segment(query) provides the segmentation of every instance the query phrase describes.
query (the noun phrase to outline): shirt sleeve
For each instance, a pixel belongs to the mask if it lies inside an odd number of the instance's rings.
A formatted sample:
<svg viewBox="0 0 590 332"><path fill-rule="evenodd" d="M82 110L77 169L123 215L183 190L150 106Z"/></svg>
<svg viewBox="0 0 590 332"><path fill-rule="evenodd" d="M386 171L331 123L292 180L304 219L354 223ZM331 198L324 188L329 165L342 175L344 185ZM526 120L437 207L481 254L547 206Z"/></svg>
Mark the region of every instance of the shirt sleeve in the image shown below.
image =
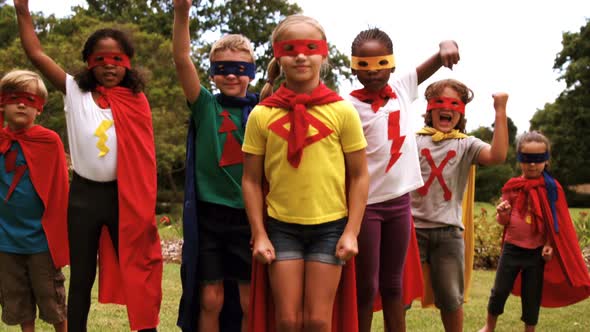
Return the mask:
<svg viewBox="0 0 590 332"><path fill-rule="evenodd" d="M367 143L365 139L361 122L359 115L355 108L348 102L343 102L343 111L342 113L344 117L343 126L341 134L341 144L344 153L354 152L362 149L366 147Z"/></svg>
<svg viewBox="0 0 590 332"><path fill-rule="evenodd" d="M204 87L202 85L201 88L200 93L194 103L186 102L191 111L191 116L195 119L198 124L203 117L203 113L212 108L211 107L212 103L217 102L214 95Z"/></svg>
<svg viewBox="0 0 590 332"><path fill-rule="evenodd" d="M256 106L252 111L249 116L246 125L244 140L242 147L242 151L248 153L256 155L265 155L266 140L266 136L261 125L261 117L263 113L263 106Z"/></svg>
<svg viewBox="0 0 590 332"><path fill-rule="evenodd" d="M470 162L470 164L477 164L478 157L481 150L485 147L489 146L489 144L476 137L470 136L469 138L468 136L469 144L469 145L466 151L466 156L467 158Z"/></svg>

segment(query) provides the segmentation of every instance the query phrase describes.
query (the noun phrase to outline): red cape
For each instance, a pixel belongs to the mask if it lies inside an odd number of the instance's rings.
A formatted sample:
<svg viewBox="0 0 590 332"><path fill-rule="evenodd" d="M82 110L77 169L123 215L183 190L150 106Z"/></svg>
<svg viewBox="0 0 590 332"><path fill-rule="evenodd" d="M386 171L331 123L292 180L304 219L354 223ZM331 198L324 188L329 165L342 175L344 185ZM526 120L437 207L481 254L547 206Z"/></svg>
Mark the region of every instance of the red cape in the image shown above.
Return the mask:
<svg viewBox="0 0 590 332"><path fill-rule="evenodd" d="M545 307L561 307L573 304L590 297L590 275L584 261L572 220L571 219L563 190L560 184L555 180L557 187L557 200L555 204L559 232L556 232L544 180L540 178L537 185L532 186L528 191L528 199L531 213L533 217L542 219L551 241L554 251L553 259L546 263L544 273L543 295L541 305ZM512 178L506 184L504 188L510 189L518 186L518 182L522 182L522 178ZM514 284L513 294L520 296L521 287L520 274Z"/></svg>
<svg viewBox="0 0 590 332"><path fill-rule="evenodd" d="M274 307L268 277L267 265L259 263L253 258L253 265L250 296L250 307L248 321L249 326L247 331L256 332L275 332L276 330ZM332 332L358 332L358 326L355 268L354 257L344 265L342 270L342 274L338 290L334 303L332 322Z"/></svg>
<svg viewBox="0 0 590 332"><path fill-rule="evenodd" d="M423 275L418 244L417 241L413 219L411 220L411 227L410 240L406 254L406 259L402 278L402 301L405 306L411 305L414 300L417 299L422 298L423 294ZM378 292L373 308L373 311L378 311L382 310L382 305L380 295Z"/></svg>
<svg viewBox="0 0 590 332"><path fill-rule="evenodd" d="M121 87L106 89L100 87L96 90L102 93L112 109L117 137L117 171L119 214L119 252L118 259L108 232L103 228L100 241L99 258L99 302L126 304L131 330L137 330L156 327L159 323L159 314L162 297L162 282L163 262L160 241L155 218L155 213L157 186L157 173L151 111L147 99L143 93L134 94L131 90Z"/></svg>
<svg viewBox="0 0 590 332"><path fill-rule="evenodd" d="M21 133L13 133L7 128L0 129L0 146L10 145L14 139L20 144L29 170L31 181L44 206L44 211L41 221L48 243L49 248L55 267L60 268L69 264L69 248L67 228L67 212L69 185L68 169L63 144L60 138L55 132L38 125L36 125Z"/></svg>

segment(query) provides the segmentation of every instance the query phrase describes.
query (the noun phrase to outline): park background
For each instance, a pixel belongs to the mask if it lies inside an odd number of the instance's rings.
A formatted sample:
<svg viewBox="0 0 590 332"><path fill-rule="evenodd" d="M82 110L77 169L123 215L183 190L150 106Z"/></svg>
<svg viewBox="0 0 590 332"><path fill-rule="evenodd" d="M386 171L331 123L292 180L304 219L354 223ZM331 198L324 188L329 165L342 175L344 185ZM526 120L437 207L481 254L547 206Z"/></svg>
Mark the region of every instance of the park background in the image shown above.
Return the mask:
<svg viewBox="0 0 590 332"><path fill-rule="evenodd" d="M414 8L398 1L286 1L282 0L228 1L203 0L194 2L191 25L195 65L199 67L203 84L210 88L207 72L209 47L216 38L225 33L241 33L252 39L257 55L258 75L250 90L259 91L264 80L266 65L271 57L270 34L278 22L287 15L301 12L317 18L326 29L330 46L330 70L324 78L328 85L344 94L358 86L348 67L350 43L358 32L369 27L379 27L392 36L398 67L396 73L410 70L437 51L439 40L454 39L459 43L462 59L453 71L444 68L420 86L421 92L433 80L450 77L465 81L475 92L476 99L467 106L468 131L489 143L493 129L492 92L509 92L508 110L511 147L506 164L478 169L476 183L476 266L477 270L471 301L466 304L466 329L476 330L485 318L485 309L499 252L501 228L496 224L494 207L505 180L518 174L514 150L516 136L524 131L540 130L550 138L552 145L551 172L564 186L581 245L587 258L590 254L590 139L590 51L590 3L585 1L539 2L501 0L475 6L464 1L415 1ZM114 26L128 31L135 41L136 53L133 65L141 68L148 78L146 93L152 107L158 168L158 219L165 255L169 262L177 262L182 236L181 217L184 173L185 139L189 114L172 63L171 42L173 11L171 0L105 0L39 1L31 0L30 6L35 15L36 28L45 51L71 74L84 67L81 57L81 48L88 35L98 28ZM10 1L0 0L0 76L14 68L34 69L21 49L14 11ZM586 331L590 329L590 300L571 307L543 310L539 330L570 331ZM165 295L162 313L162 331L173 330L180 292L178 264L166 264L164 285ZM58 132L67 146L62 94L49 85L50 95L44 112L38 119L39 123ZM124 309L114 306L93 306L92 331L127 329ZM438 331L442 328L435 310L409 310L408 331ZM506 315L501 318L499 331L521 330L519 300L511 299ZM416 128L420 127L425 102L422 97L412 105L416 110Z"/></svg>

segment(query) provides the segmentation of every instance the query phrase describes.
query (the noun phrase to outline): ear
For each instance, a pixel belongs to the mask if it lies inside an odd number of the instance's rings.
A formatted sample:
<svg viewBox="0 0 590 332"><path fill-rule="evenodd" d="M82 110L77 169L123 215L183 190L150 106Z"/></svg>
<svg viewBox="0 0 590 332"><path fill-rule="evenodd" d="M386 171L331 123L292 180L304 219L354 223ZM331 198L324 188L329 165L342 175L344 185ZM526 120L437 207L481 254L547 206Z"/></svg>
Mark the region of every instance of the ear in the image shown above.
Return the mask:
<svg viewBox="0 0 590 332"><path fill-rule="evenodd" d="M394 73L396 69L396 67L392 67L394 68L391 68L391 73Z"/></svg>
<svg viewBox="0 0 590 332"><path fill-rule="evenodd" d="M353 69L351 69L352 74L356 76L357 74L357 70Z"/></svg>

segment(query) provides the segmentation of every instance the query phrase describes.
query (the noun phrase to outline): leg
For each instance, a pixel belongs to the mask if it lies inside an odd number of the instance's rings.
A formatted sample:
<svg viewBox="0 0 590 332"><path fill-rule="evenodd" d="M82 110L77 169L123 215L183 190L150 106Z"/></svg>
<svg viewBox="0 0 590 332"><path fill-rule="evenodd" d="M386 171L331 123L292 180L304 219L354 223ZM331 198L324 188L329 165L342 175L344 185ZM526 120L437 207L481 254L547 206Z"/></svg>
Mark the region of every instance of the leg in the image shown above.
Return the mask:
<svg viewBox="0 0 590 332"><path fill-rule="evenodd" d="M518 251L515 251L517 248L509 244L505 244L500 257L495 279L488 304L488 315L486 321L486 325L480 331L484 332L489 331L494 331L498 316L503 313L506 301L513 287L514 282L521 268L518 262Z"/></svg>
<svg viewBox="0 0 590 332"><path fill-rule="evenodd" d="M20 324L22 332L34 332L35 330L35 322L33 319L33 321L22 323Z"/></svg>
<svg viewBox="0 0 590 332"><path fill-rule="evenodd" d="M380 287L386 331L406 331L405 323L404 306L402 302L402 284L404 265L410 237L410 206L409 193L392 201L389 205L388 217L382 226L381 256Z"/></svg>
<svg viewBox="0 0 590 332"><path fill-rule="evenodd" d="M275 310L277 330L283 332L298 332L303 330L303 300L304 278L304 261L301 259L277 261L269 265L269 274L270 284Z"/></svg>
<svg viewBox="0 0 590 332"><path fill-rule="evenodd" d="M464 282L464 243L462 231L456 227L445 227L434 231L431 240L435 239L431 251L431 276L436 306L440 309L441 318L446 332L456 332L463 331L463 311L462 306L463 302Z"/></svg>
<svg viewBox="0 0 590 332"><path fill-rule="evenodd" d="M331 332L331 327L333 306L341 275L342 268L340 265L336 265L313 261L307 261L305 264L305 284L303 324L305 332Z"/></svg>
<svg viewBox="0 0 590 332"><path fill-rule="evenodd" d="M359 332L370 332L373 318L373 306L378 289L379 262L380 262L379 250L381 243L381 224L382 220L381 216L372 209L373 205L366 206L366 208L358 238L358 244L359 252L356 258L357 304L359 327Z"/></svg>
<svg viewBox="0 0 590 332"><path fill-rule="evenodd" d="M527 262L521 273L521 292L522 314L521 320L525 323L527 327L532 327L532 330L537 325L539 315L543 285L544 266L545 264L541 254L541 248L537 249L529 250Z"/></svg>
<svg viewBox="0 0 590 332"><path fill-rule="evenodd" d="M68 330L84 332L87 326L87 319L91 302L91 290L96 277L98 242L102 225L100 220L97 216L99 208L92 209L97 202L96 191L90 181L82 178L75 173L70 189L68 212L68 238L70 246L70 281L68 295L67 315L68 319Z"/></svg>
<svg viewBox="0 0 590 332"><path fill-rule="evenodd" d="M67 321L62 321L62 322L54 324L53 325L56 332L67 332Z"/></svg>
<svg viewBox="0 0 590 332"><path fill-rule="evenodd" d="M30 272L30 281L34 294L36 303L39 309L39 318L48 323L53 325L56 331L65 331L67 322L66 296L65 285L65 277L60 269L56 269L52 258L50 252L41 253L30 255L28 268Z"/></svg>
<svg viewBox="0 0 590 332"><path fill-rule="evenodd" d="M242 311L242 315L241 332L247 332L248 322L249 308L250 288L250 284L246 283L239 283L238 287L240 296L240 304Z"/></svg>
<svg viewBox="0 0 590 332"><path fill-rule="evenodd" d="M224 290L223 283L222 281L209 284L204 284L201 289L201 309L199 315L199 331L210 331L214 332L219 331L219 315L222 309L224 300Z"/></svg>

